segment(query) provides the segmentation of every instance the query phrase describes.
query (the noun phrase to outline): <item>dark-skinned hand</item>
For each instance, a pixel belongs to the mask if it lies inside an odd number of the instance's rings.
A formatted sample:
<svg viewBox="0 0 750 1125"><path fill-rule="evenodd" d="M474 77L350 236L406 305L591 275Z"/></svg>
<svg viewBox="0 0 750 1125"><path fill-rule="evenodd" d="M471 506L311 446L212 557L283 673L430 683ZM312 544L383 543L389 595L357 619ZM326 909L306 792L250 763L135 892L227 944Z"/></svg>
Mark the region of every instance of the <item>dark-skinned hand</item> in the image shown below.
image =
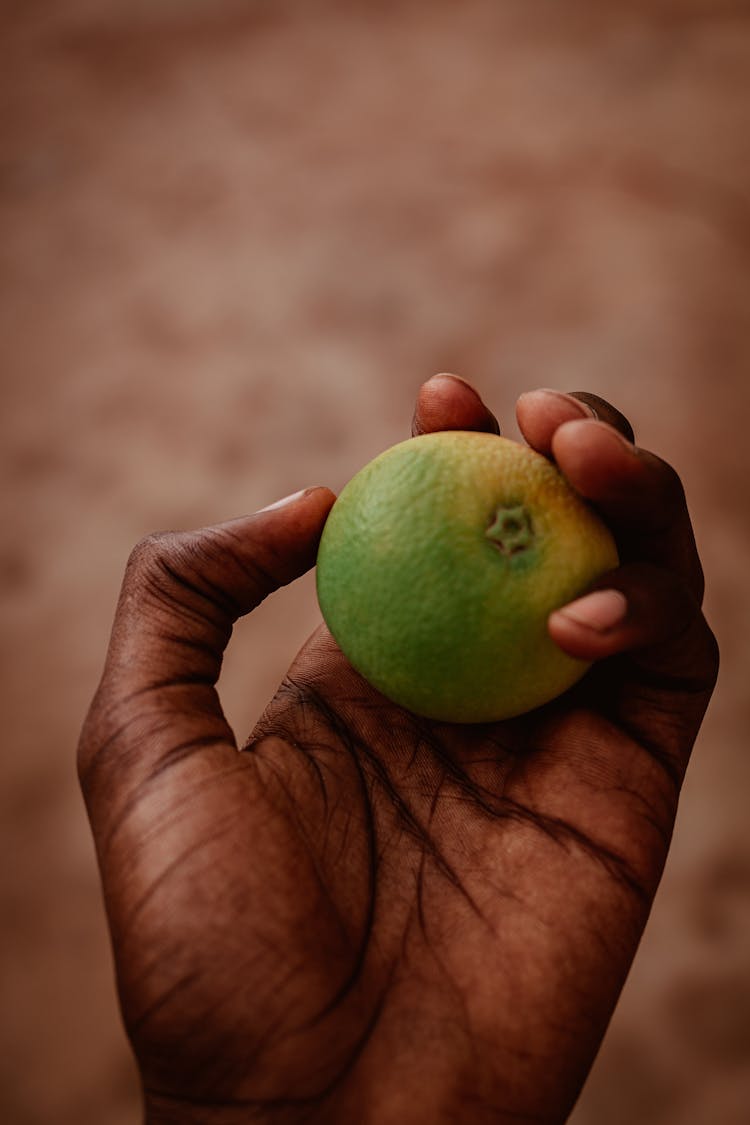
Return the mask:
<svg viewBox="0 0 750 1125"><path fill-rule="evenodd" d="M137 545L128 563L103 677L82 732L78 766L97 847L123 1016L140 1071L148 1123L481 1123L562 1122L567 1118L597 1052L644 928L667 854L682 777L717 674L717 648L701 612L703 581L681 483L672 467L632 444L630 426L616 410L593 395L535 391L520 397L517 417L526 442L556 463L574 487L600 511L617 538L622 565L597 583L597 591L550 617L550 635L569 654L595 662L577 688L538 711L496 725L462 726L425 721L389 703L356 674L322 625L300 652L242 752L224 717L215 687L234 620L311 567L333 494L315 487L256 514L200 531L153 535ZM496 421L468 383L437 375L419 393L412 432L454 429L498 430Z"/></svg>

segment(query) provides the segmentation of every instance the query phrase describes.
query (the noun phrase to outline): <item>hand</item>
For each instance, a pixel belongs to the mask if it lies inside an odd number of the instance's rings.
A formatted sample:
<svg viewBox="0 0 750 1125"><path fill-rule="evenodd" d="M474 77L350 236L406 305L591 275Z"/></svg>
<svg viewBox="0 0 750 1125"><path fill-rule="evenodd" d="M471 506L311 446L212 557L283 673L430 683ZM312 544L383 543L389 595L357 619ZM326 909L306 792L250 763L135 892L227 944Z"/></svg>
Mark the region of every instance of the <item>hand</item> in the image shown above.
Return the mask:
<svg viewBox="0 0 750 1125"><path fill-rule="evenodd" d="M642 933L667 853L683 773L714 683L718 661L715 641L701 614L702 577L680 481L664 461L631 445L629 425L613 408L589 395L532 392L518 401L519 424L528 443L550 458L606 518L618 540L623 565L598 583L597 592L550 617L550 634L568 653L598 662L575 689L543 709L504 723L466 727L422 720L388 703L355 673L322 626L300 653L241 753L223 715L214 686L234 620L310 567L333 495L319 487L251 516L199 532L152 536L137 546L128 564L103 677L82 732L79 755L81 780L96 841L125 1024L141 1071L148 1122L399 1122L564 1122L593 1061ZM421 387L413 432L455 428L498 431L495 420L467 383L440 375Z"/></svg>

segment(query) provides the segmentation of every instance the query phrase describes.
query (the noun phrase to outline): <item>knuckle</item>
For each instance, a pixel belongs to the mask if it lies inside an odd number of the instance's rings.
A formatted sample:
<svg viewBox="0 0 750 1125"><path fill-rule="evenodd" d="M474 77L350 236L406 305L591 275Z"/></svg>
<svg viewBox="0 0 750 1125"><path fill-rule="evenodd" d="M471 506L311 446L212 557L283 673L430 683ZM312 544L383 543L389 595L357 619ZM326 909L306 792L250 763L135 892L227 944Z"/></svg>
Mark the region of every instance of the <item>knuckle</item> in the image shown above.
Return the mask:
<svg viewBox="0 0 750 1125"><path fill-rule="evenodd" d="M179 537L178 533L167 531L149 533L136 543L131 552L128 560L127 571L139 574L157 569L163 564L164 560L173 556L176 548L176 541Z"/></svg>
<svg viewBox="0 0 750 1125"><path fill-rule="evenodd" d="M650 562L637 562L626 565L621 572L624 578L623 586L634 616L649 635L651 641L663 640L688 629L700 614L700 608L693 594L685 583L674 572Z"/></svg>
<svg viewBox="0 0 750 1125"><path fill-rule="evenodd" d="M126 568L124 583L126 590L134 590L140 594L151 594L160 599L169 594L176 585L180 585L181 578L189 567L194 535L185 532L161 531L148 534L136 543L130 554Z"/></svg>
<svg viewBox="0 0 750 1125"><path fill-rule="evenodd" d="M662 484L665 500L670 503L673 507L682 507L686 502L685 491L683 483L677 471L672 465L660 458L658 458L662 474Z"/></svg>
<svg viewBox="0 0 750 1125"><path fill-rule="evenodd" d="M676 469L668 462L655 453L641 450L641 455L650 466L652 479L649 483L650 488L657 487L659 501L670 513L686 505L685 489L681 478Z"/></svg>
<svg viewBox="0 0 750 1125"><path fill-rule="evenodd" d="M170 610L213 622L238 615L239 609L227 586L227 564L232 558L231 552L216 529L206 528L195 531L158 532L147 535L132 549L124 584L139 595Z"/></svg>

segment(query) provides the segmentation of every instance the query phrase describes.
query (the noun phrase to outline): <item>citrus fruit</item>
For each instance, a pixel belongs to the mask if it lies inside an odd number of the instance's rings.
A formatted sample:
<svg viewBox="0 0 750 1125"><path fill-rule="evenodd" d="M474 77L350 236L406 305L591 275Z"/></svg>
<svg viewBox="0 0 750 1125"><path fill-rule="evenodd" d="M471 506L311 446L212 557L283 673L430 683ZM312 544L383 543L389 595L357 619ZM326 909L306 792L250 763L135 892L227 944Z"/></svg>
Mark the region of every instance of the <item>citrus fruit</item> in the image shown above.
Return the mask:
<svg viewBox="0 0 750 1125"><path fill-rule="evenodd" d="M619 562L611 533L547 459L525 446L488 433L445 431L411 438L383 452L353 477L341 492L328 517L320 543L317 564L318 599L327 626L352 665L387 698L422 716L453 722L486 722L514 716L539 706L566 690L583 675L588 665L563 653L547 635L547 618L552 611L582 594L595 579Z"/></svg>

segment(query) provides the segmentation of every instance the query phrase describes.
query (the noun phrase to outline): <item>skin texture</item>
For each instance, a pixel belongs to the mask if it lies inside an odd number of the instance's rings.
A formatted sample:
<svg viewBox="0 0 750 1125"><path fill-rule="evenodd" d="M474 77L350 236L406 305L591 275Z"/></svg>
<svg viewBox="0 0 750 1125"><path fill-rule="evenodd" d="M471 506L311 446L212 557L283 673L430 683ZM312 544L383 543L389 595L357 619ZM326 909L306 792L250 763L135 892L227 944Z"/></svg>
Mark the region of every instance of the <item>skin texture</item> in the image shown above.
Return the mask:
<svg viewBox="0 0 750 1125"><path fill-rule="evenodd" d="M700 611L703 581L680 481L665 462L625 440L626 420L600 399L534 391L519 399L518 420L527 442L555 461L574 486L597 507L616 535L623 565L597 584L601 592L551 616L549 633L566 652L598 663L572 692L536 712L500 724L466 727L423 721L386 702L354 672L322 626L300 653L241 753L213 689L233 620L310 567L333 494L314 488L279 506L215 528L149 537L135 548L127 568L103 678L83 728L78 765L98 853L123 1015L142 1076L146 1122L322 1122L561 1122L566 1119L595 1056L641 936L666 857L684 770L716 678L717 645ZM497 423L471 386L453 376L436 376L419 392L412 433L465 428L497 432Z"/></svg>

